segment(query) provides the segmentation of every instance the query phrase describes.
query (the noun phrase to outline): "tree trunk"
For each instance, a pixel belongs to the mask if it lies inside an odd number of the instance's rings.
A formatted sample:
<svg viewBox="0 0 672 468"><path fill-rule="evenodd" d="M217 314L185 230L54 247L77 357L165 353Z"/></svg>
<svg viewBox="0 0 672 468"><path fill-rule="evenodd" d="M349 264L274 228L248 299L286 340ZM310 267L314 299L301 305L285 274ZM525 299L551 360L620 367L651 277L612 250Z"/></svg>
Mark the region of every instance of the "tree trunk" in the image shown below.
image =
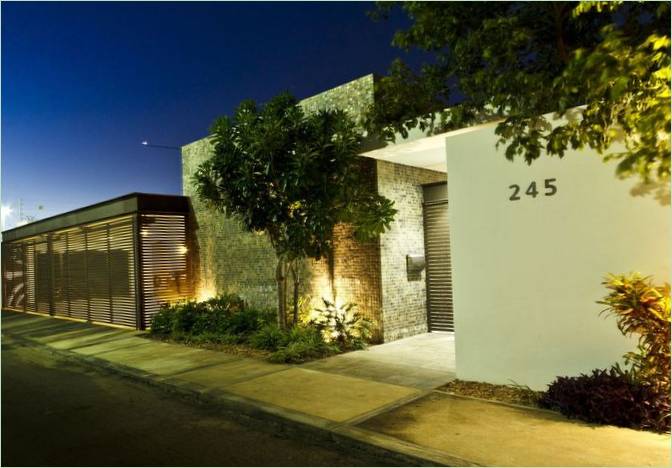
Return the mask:
<svg viewBox="0 0 672 468"><path fill-rule="evenodd" d="M297 259L293 261L291 270L292 272L294 282L293 299L293 324L296 325L298 324L299 316L299 293L300 281L299 264L300 260Z"/></svg>
<svg viewBox="0 0 672 468"><path fill-rule="evenodd" d="M278 263L276 269L276 277L278 296L278 310L277 317L278 327L281 329L285 329L287 324L286 317L286 275L286 263L285 259L281 257L282 258L278 258Z"/></svg>

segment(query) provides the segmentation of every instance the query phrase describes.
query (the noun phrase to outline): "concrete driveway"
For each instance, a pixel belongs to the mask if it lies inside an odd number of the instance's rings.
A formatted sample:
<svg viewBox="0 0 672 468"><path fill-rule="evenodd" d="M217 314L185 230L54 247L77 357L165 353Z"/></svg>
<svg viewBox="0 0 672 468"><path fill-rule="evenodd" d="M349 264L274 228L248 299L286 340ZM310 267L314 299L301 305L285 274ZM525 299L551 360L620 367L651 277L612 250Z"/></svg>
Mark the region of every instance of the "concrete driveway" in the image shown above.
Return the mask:
<svg viewBox="0 0 672 468"><path fill-rule="evenodd" d="M323 372L343 375L416 388L422 390L430 390L455 379L455 359L454 334L433 332L417 335L412 337L370 347L365 350L347 353L308 363L301 367Z"/></svg>

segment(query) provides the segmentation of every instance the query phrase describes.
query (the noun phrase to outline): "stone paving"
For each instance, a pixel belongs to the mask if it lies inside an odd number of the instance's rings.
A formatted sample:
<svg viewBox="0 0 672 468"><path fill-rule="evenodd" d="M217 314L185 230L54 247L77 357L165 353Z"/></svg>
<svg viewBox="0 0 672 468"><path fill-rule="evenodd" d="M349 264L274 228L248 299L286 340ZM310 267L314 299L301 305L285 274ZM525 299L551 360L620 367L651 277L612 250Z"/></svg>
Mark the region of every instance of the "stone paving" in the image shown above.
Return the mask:
<svg viewBox="0 0 672 468"><path fill-rule="evenodd" d="M149 340L135 332L38 316L2 311L2 333L111 370L151 382L216 397L221 404L234 405L237 411L245 411L328 432L335 437L410 457L421 464L527 466L669 466L670 436L570 421L554 413L451 396L433 389L454 378L454 356L452 335L427 334L298 366L272 364L265 361Z"/></svg>

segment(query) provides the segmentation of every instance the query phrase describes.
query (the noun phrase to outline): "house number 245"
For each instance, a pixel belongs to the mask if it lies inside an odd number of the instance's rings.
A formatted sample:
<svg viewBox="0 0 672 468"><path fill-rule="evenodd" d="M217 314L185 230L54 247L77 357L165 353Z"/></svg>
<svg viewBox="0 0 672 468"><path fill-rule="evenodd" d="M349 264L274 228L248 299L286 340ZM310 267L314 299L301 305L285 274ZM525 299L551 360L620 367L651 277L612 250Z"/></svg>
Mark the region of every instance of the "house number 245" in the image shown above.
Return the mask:
<svg viewBox="0 0 672 468"><path fill-rule="evenodd" d="M554 196L557 192L557 186L555 185L556 179L552 178L544 180L543 195L548 196ZM521 188L518 184L514 184L509 186L512 192L508 200L516 201L521 199L520 194ZM537 188L537 185L535 181L532 181L525 191L525 195L535 198L540 194Z"/></svg>

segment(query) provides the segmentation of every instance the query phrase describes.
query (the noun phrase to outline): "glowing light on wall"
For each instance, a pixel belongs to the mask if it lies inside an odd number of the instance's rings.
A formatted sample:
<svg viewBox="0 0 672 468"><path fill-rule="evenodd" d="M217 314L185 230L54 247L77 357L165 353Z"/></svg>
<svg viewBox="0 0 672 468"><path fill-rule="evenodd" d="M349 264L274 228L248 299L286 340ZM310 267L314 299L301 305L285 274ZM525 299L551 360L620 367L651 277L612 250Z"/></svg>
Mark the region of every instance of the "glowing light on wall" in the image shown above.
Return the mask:
<svg viewBox="0 0 672 468"><path fill-rule="evenodd" d="M186 246L182 245L180 246L178 246L178 253L182 255L187 253L188 252L188 248Z"/></svg>
<svg viewBox="0 0 672 468"><path fill-rule="evenodd" d="M214 287L208 286L201 286L200 288L199 286L196 296L196 300L200 302L201 301L205 301L214 297L218 294L217 293Z"/></svg>

